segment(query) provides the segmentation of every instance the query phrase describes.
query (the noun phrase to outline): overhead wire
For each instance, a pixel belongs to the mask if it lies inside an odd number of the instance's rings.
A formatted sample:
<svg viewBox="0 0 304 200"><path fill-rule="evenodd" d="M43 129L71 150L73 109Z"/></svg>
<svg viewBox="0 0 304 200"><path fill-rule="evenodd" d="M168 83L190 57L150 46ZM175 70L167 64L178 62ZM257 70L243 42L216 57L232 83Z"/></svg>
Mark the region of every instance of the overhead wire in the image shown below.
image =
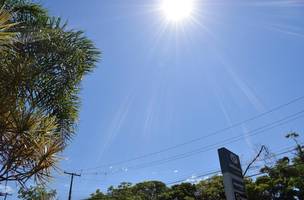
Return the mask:
<svg viewBox="0 0 304 200"><path fill-rule="evenodd" d="M243 139L245 135L241 134L236 136L228 138L224 140L208 145L201 147L197 149L165 158L148 162L138 164L125 167L125 169L129 170L140 169L153 166L162 164L189 157L194 155L212 150L219 147L223 145L228 145L234 143ZM293 121L304 117L303 112L304 114L304 110L295 113L288 116L272 122L257 128L251 131L248 131L246 137L250 137L255 136L264 132L275 128L291 122ZM116 173L120 173L122 171L118 170L120 171L113 172L109 172L107 173L110 174ZM94 171L96 172L91 172L91 174L98 174L98 172ZM86 174L90 174L90 172L86 172L88 173L83 173ZM108 172L106 172L100 172L103 173L103 174Z"/></svg>
<svg viewBox="0 0 304 200"><path fill-rule="evenodd" d="M279 110L290 105L300 101L304 99L304 96L300 96L287 102L277 106L269 110L252 117L239 122L237 122L224 128L211 132L209 134L199 137L190 140L185 142L168 147L154 152L149 153L139 156L128 159L123 160L111 163L101 165L94 167L83 169L84 170L92 170L105 167L111 166L115 166L133 161L156 155L184 146L197 142L210 137L214 136L232 129L242 125L246 123L250 122L265 116L269 114Z"/></svg>
<svg viewBox="0 0 304 200"><path fill-rule="evenodd" d="M214 170L201 173L199 175L195 175L195 179L203 177L215 175L219 175L221 174L221 170L219 169L215 170ZM190 174L192 175L184 176L184 178L179 178L179 179L175 181L171 181L166 183L167 185L171 185L187 181L195 173ZM288 150L278 153L271 155L271 157L274 157L282 155L296 151L296 148L294 147L290 148L289 146L289 150ZM260 172L252 175L244 176L247 178L249 178L260 175L265 174L265 173ZM253 167L249 168L249 171L256 169L254 165ZM260 160L256 160L257 163ZM204 180L208 180L210 178L208 178ZM300 143L303 144L304 144L304 143ZM268 158L270 158L269 156Z"/></svg>
<svg viewBox="0 0 304 200"><path fill-rule="evenodd" d="M199 174L192 178L198 179L199 178L215 175L221 175L221 170L219 169L216 170L211 170L198 173L199 172L194 172L188 175L183 176L183 178L179 178L178 180L166 182L166 185L171 185L187 181L187 180L191 179L194 174ZM293 146L291 147L289 147L279 150L278 153L275 153L267 157L266 159L274 158L285 154L295 152L297 149ZM82 178L83 180L88 181L100 182L103 180L93 179L89 179L85 178L85 179ZM245 176L248 178L259 175L264 174L262 173L256 173L256 174ZM257 166L252 166L250 169L250 171L254 170L256 167ZM262 159L260 158L255 161L257 162L262 161ZM207 180L210 178L207 178L203 180ZM304 144L304 143L299 143L302 145ZM245 163L244 165L246 165Z"/></svg>
<svg viewBox="0 0 304 200"><path fill-rule="evenodd" d="M214 171L205 172L202 174L197 175L194 177L193 178L188 176L187 178L180 179L176 181L173 181L165 183L166 185L171 186L180 183L190 181L190 180L195 178L196 179L207 177L209 178L201 179L202 180L210 180L213 178L209 176L220 175L221 175L221 171L219 170L212 170ZM271 155L272 156L267 157L269 160L269 158L279 156L284 154L293 152L297 150L298 149L293 146L293 147L289 147L279 150L279 152ZM253 177L262 175L267 173L261 172L246 176L245 178L251 178ZM101 180L94 179L84 179L87 181L101 182ZM304 163L299 163L301 164L296 164L289 166L288 166L285 168L293 167L295 166L304 164ZM198 181L192 182L193 183L197 183L201 180L196 180ZM259 159L255 162L259 162L261 160ZM303 145L304 143L300 143L298 144Z"/></svg>
<svg viewBox="0 0 304 200"><path fill-rule="evenodd" d="M197 175L193 178L197 179L207 177L209 177L202 180L210 180L213 178L209 176L219 175L223 175L221 174L221 170L211 170L198 175ZM279 156L284 154L293 152L297 150L294 146L292 147L288 147L280 150L279 153L272 154L271 157L274 157ZM189 181L192 177L191 176L187 176L187 178L185 178L179 179L175 181L168 182L164 183L169 186L172 186L180 183ZM265 174L268 174L265 172L261 172L250 175L244 177L246 178L250 178L258 176ZM298 163L300 164L295 164L284 167L282 168L289 168L301 165L304 165L304 163ZM101 180L93 179L84 179L87 181L101 182ZM194 181L196 182L192 182L192 183L196 183L199 181ZM303 145L304 143L300 143L300 145ZM257 162L259 161L258 159Z"/></svg>
<svg viewBox="0 0 304 200"><path fill-rule="evenodd" d="M299 164L294 164L286 166L287 167L282 167L282 169L286 169L298 166L300 166L304 165L304 163L297 163ZM265 174L267 174L267 172L260 172L258 173L246 176L246 178L250 178Z"/></svg>

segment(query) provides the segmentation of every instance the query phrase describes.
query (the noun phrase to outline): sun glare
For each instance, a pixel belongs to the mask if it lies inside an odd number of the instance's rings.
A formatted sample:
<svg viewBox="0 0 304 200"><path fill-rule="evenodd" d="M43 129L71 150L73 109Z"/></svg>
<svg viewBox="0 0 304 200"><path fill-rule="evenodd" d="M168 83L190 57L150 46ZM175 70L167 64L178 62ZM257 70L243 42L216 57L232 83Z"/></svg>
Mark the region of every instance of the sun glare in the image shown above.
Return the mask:
<svg viewBox="0 0 304 200"><path fill-rule="evenodd" d="M194 0L162 0L161 9L165 16L168 21L177 22L184 20L188 18L192 15L194 7Z"/></svg>

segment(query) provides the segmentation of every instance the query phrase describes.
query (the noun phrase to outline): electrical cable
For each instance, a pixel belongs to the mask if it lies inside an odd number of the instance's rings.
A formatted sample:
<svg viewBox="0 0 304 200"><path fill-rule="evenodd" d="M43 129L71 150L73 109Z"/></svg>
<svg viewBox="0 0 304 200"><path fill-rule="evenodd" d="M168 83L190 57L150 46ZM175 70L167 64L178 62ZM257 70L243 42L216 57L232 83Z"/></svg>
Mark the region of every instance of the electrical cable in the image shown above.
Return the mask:
<svg viewBox="0 0 304 200"><path fill-rule="evenodd" d="M129 170L132 169L140 169L157 165L181 159L212 150L219 147L219 146L232 144L243 139L244 135L241 134L236 136L228 138L219 142L202 147L191 151L161 159L148 162L135 165L126 167L124 168ZM303 117L304 110L298 112L283 118L279 120L274 121L265 125L248 132L246 133L251 133L246 135L246 137L250 137L255 136L269 130L293 121L299 119ZM117 171L116 173L118 173L121 171ZM115 172L112 172L112 174L115 173ZM86 173L84 174L88 174L90 173ZM93 173L96 174L96 172ZM101 172L104 173L106 172Z"/></svg>
<svg viewBox="0 0 304 200"><path fill-rule="evenodd" d="M242 121L238 122L226 127L210 133L201 137L195 138L191 140L182 143L153 152L149 153L139 156L128 159L115 162L107 164L96 166L98 167L87 168L82 170L89 170L96 169L109 166L113 166L137 160L156 155L162 153L181 147L192 143L200 141L207 138L221 133L242 125L249 122L265 116L269 114L279 110L290 105L300 101L304 99L304 95L299 97L291 100L285 103L275 107L267 111Z"/></svg>

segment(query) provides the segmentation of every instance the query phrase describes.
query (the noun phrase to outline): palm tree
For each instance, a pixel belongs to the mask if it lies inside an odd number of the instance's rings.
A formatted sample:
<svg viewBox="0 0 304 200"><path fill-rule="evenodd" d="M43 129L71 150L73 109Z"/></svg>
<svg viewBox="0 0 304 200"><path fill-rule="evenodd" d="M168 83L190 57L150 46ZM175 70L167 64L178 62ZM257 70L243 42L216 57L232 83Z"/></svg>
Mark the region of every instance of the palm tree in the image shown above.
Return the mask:
<svg viewBox="0 0 304 200"><path fill-rule="evenodd" d="M59 159L59 155L67 145L70 139L74 134L74 130L77 120L80 100L78 94L83 76L92 71L99 57L99 52L91 41L84 36L82 32L66 29L66 24L62 24L60 18L49 17L48 12L39 5L20 0L11 0L7 6L14 12L12 23L19 23L12 27L12 31L17 32L14 47L4 51L0 51L0 173L0 181L17 181L22 184L33 177L38 181L44 182L49 179L51 170L55 168Z"/></svg>

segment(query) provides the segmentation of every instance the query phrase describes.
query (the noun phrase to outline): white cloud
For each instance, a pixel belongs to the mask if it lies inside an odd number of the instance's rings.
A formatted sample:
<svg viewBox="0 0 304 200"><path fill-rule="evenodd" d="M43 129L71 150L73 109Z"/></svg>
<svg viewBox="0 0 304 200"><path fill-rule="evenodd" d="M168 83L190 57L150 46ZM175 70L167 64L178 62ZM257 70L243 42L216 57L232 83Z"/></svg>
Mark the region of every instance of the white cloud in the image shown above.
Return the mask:
<svg viewBox="0 0 304 200"><path fill-rule="evenodd" d="M194 175L193 175L187 179L186 180L185 182L190 182L188 183L196 184L203 180L203 179L198 177Z"/></svg>
<svg viewBox="0 0 304 200"><path fill-rule="evenodd" d="M128 168L122 168L122 171L127 172L128 172Z"/></svg>

